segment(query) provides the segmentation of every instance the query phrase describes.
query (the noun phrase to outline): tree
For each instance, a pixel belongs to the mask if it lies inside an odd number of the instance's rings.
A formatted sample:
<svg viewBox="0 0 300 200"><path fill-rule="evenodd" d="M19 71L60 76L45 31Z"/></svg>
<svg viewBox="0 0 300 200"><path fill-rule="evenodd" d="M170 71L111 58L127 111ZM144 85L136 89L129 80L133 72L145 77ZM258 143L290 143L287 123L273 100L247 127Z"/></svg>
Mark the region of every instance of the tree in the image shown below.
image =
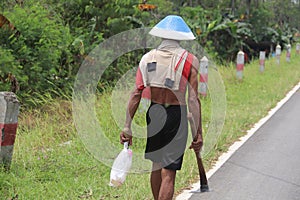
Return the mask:
<svg viewBox="0 0 300 200"><path fill-rule="evenodd" d="M64 80L69 78L71 68L70 67L72 60L68 47L72 40L72 36L70 35L69 28L64 26L58 16L54 15L50 15L46 9L38 3L31 4L29 3L22 7L15 5L10 12L4 12L5 16L12 22L20 34L16 35L12 32L6 32L2 28L1 32L2 38L1 40L5 48L5 52L10 54L10 64L16 67L9 67L11 73L13 73L20 82L21 92L38 92L50 90L59 87L64 88L66 85ZM6 69L9 66L8 63L4 65Z"/></svg>
<svg viewBox="0 0 300 200"><path fill-rule="evenodd" d="M235 15L235 0L231 0L231 3L230 3L232 15Z"/></svg>

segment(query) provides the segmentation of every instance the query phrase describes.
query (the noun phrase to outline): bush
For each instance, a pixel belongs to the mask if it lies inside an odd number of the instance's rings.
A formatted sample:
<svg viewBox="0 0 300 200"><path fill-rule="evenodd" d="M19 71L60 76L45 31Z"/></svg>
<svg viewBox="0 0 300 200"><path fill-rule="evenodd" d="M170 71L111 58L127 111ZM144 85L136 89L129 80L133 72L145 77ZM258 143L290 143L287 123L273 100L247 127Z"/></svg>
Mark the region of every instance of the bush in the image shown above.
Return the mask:
<svg viewBox="0 0 300 200"><path fill-rule="evenodd" d="M10 87L8 78L8 74L12 73L13 72L15 76L17 76L24 81L26 81L27 77L28 76L21 76L21 70L22 68L19 63L14 57L11 51L3 48L3 47L0 46L0 56L1 54L0 61L0 91L10 91L11 88Z"/></svg>
<svg viewBox="0 0 300 200"><path fill-rule="evenodd" d="M23 93L41 92L58 87L61 88L65 88L71 75L69 66L72 61L72 58L68 47L72 41L72 37L69 31L69 28L63 25L58 15L50 15L46 9L38 3L33 4L35 5L28 5L24 7L16 6L9 12L4 14L16 28L19 34L9 33L6 29L1 30L1 36L7 38L0 38L4 41L6 41L4 52L6 56L1 56L0 64L5 65L0 73L9 71L15 75L20 84L20 92Z"/></svg>

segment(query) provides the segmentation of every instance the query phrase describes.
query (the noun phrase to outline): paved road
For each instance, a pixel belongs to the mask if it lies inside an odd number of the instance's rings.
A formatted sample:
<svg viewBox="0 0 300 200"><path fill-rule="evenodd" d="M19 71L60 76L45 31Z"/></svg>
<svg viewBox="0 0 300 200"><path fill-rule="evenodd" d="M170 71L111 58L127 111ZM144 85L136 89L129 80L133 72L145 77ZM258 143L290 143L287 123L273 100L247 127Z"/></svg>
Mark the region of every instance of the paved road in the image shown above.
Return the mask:
<svg viewBox="0 0 300 200"><path fill-rule="evenodd" d="M287 103L282 106L245 144L234 153L231 157L209 180L209 184L212 191L207 193L201 193L193 194L190 200L281 200L300 200L300 90L298 90L290 99Z"/></svg>

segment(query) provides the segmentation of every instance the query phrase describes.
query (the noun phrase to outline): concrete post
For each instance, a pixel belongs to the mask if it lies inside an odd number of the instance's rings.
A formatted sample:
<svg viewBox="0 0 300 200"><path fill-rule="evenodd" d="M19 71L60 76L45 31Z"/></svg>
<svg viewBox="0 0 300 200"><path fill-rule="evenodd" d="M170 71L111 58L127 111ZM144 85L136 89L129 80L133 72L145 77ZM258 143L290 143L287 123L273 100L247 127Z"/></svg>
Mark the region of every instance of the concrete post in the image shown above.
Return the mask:
<svg viewBox="0 0 300 200"><path fill-rule="evenodd" d="M264 51L260 51L259 57L260 71L260 72L264 72L265 66L265 58L266 52Z"/></svg>
<svg viewBox="0 0 300 200"><path fill-rule="evenodd" d="M208 76L208 60L206 56L205 56L201 59L200 64L200 82L199 93L204 96L208 95L207 94L207 90Z"/></svg>
<svg viewBox="0 0 300 200"><path fill-rule="evenodd" d="M297 43L296 46L296 54L299 55L300 53L300 43Z"/></svg>
<svg viewBox="0 0 300 200"><path fill-rule="evenodd" d="M0 165L3 165L6 170L9 170L10 168L13 152L13 148L15 140L17 128L18 121L19 107L19 102L15 94L11 92L0 92L0 126L1 142L0 161Z"/></svg>
<svg viewBox="0 0 300 200"><path fill-rule="evenodd" d="M281 48L282 47L278 44L276 47L276 53L275 51L276 56L277 64L280 64Z"/></svg>
<svg viewBox="0 0 300 200"><path fill-rule="evenodd" d="M237 78L241 80L243 78L244 62L244 52L240 50L237 55L237 62L236 60L237 64L236 66L237 74Z"/></svg>

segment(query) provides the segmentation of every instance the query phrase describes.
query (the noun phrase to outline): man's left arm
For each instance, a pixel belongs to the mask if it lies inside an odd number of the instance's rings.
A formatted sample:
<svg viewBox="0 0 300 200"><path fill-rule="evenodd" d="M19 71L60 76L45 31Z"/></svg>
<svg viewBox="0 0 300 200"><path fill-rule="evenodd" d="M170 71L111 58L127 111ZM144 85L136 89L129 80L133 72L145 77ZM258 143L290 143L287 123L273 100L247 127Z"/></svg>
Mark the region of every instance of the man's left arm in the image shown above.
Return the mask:
<svg viewBox="0 0 300 200"><path fill-rule="evenodd" d="M199 64L198 60L195 56L192 62L192 65L188 81L189 81L188 92L188 101L189 113L190 111L192 113L192 117L197 130L196 135L190 147L191 148L193 148L196 152L200 151L203 144L202 131L202 122L201 109L201 105L200 100L198 94L198 74Z"/></svg>

